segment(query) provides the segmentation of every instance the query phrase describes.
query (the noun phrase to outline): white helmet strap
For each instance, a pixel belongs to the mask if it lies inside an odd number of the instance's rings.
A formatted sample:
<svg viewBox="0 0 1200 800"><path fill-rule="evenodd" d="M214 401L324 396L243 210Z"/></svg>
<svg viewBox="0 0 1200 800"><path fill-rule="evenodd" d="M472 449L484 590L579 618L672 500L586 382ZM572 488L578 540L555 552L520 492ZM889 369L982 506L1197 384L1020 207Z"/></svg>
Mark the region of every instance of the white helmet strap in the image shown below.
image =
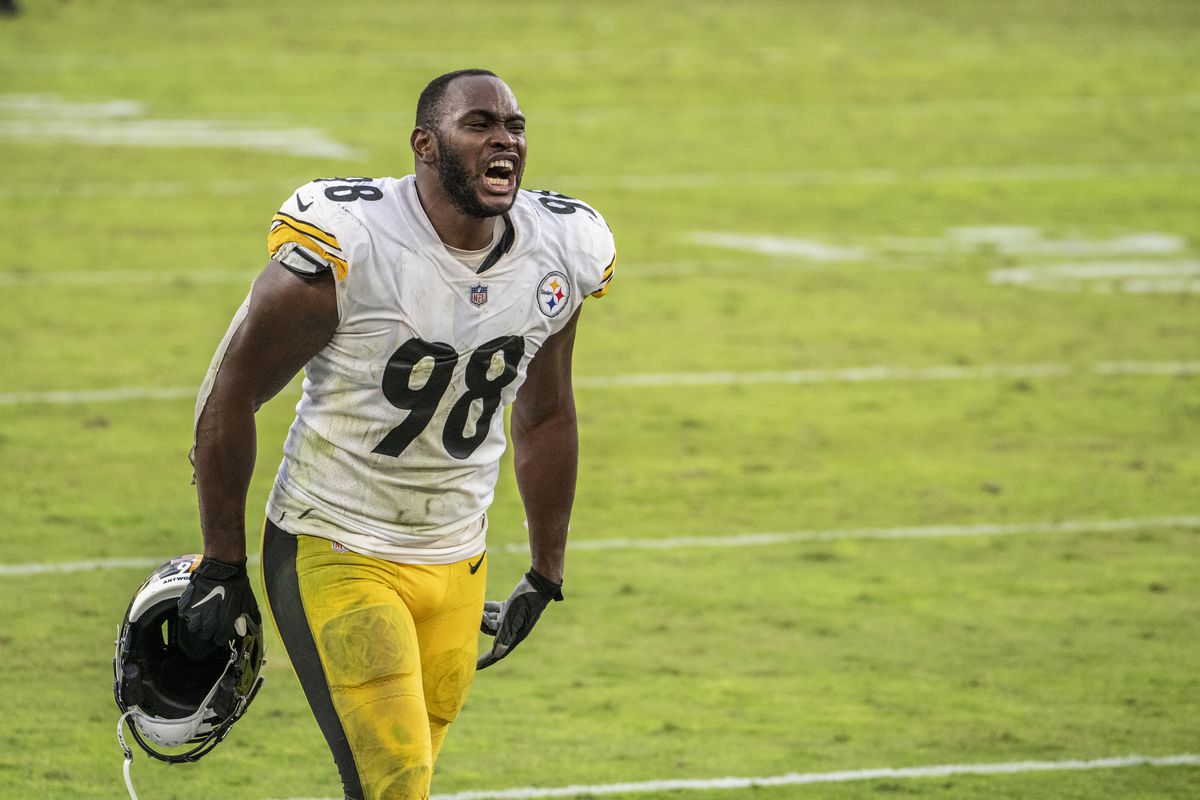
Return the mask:
<svg viewBox="0 0 1200 800"><path fill-rule="evenodd" d="M133 715L134 711L127 711L121 715L118 721L117 730L117 737L124 754L124 758L123 771L125 783L131 800L139 800L132 783L131 774L131 767L133 759L133 755L131 750L125 741L123 733L123 727L125 722Z"/></svg>

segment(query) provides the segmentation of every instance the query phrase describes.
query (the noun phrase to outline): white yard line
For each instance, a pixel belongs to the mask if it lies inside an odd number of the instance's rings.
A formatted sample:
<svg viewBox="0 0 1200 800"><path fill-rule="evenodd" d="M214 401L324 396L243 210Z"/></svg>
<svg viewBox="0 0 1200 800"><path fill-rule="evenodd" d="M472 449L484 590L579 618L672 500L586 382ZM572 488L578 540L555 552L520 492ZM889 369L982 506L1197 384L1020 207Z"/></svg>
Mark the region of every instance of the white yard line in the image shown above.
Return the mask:
<svg viewBox="0 0 1200 800"><path fill-rule="evenodd" d="M85 286L170 285L189 286L197 284L233 284L248 285L261 271L262 265L236 270L229 269L159 270L72 270L56 271L9 269L0 268L0 287L40 289L49 286ZM717 269L745 271L745 260L717 259L647 262L622 265L622 276L634 275L639 278L673 276L684 274L710 273ZM786 268L792 266L790 261L785 263L775 262L766 265L775 268ZM893 269L893 264L881 265Z"/></svg>
<svg viewBox="0 0 1200 800"><path fill-rule="evenodd" d="M1175 376L1200 374L1200 362L1107 362L1094 365L1094 371L1100 375L1108 375L1125 376L1142 375Z"/></svg>
<svg viewBox="0 0 1200 800"><path fill-rule="evenodd" d="M231 148L264 151L300 156L341 159L360 159L365 155L362 151L331 139L321 130L310 128L267 128L261 122L200 119L147 119L145 105L135 101L74 102L51 95L0 95L0 138L40 143L61 142L98 146Z"/></svg>
<svg viewBox="0 0 1200 800"><path fill-rule="evenodd" d="M560 185L566 191L585 189L619 189L631 191L697 190L759 186L784 186L802 189L819 186L891 185L942 183L1047 182L1072 182L1117 179L1185 178L1200 175L1200 162L1175 163L1109 164L977 165L914 167L910 169L883 168L810 170L772 170L741 172L698 172L626 175L574 175L546 176L544 183Z"/></svg>
<svg viewBox="0 0 1200 800"><path fill-rule="evenodd" d="M691 244L770 256L794 258L816 263L849 262L873 262L890 253L923 254L964 253L991 251L1007 255L1073 257L1169 256L1186 252L1188 243L1184 236L1159 232L1142 232L1105 239L1093 239L1081 237L1047 238L1040 228L1027 226L978 226L967 228L949 228L942 237L877 237L870 246L834 244L802 237L717 231L696 231L684 238ZM1031 266L994 270L988 275L991 282L1026 284L1038 281L1126 277L1195 276L1197 261L1148 261L1110 260Z"/></svg>
<svg viewBox="0 0 1200 800"><path fill-rule="evenodd" d="M235 283L248 285L258 274L257 270L232 271L222 270L183 272L174 271L164 272L150 270L142 271L82 271L56 271L0 272L0 286L29 286L39 288L47 286L95 286L143 284L178 284L184 286L199 284L216 284Z"/></svg>
<svg viewBox="0 0 1200 800"><path fill-rule="evenodd" d="M80 561L0 564L0 577L9 577L50 574L66 574L82 572L93 572L124 569L140 569L149 570L157 567L166 562L167 558L131 557L84 560Z"/></svg>
<svg viewBox="0 0 1200 800"><path fill-rule="evenodd" d="M278 200L308 180L308 176L298 176L291 180L249 181L245 180L214 180L210 181L192 180L162 181L83 181L61 184L45 181L22 184L0 184L0 199L18 199L22 200L56 198L60 199L129 198L133 199L217 196L240 196L258 193L278 193Z"/></svg>
<svg viewBox="0 0 1200 800"><path fill-rule="evenodd" d="M763 777L725 777L702 779L676 779L554 787L527 787L504 789L469 790L454 793L433 795L430 800L537 800L541 798L569 798L621 794L656 794L669 792L707 790L733 790L879 780L903 780L970 775L1007 775L1037 772L1080 771L1146 767L1200 766L1200 754L1179 754L1164 756L1133 755L1085 760L1034 761L964 764L951 764L896 768L890 767L843 771L795 773ZM291 798L291 800L335 800L335 798Z"/></svg>
<svg viewBox="0 0 1200 800"><path fill-rule="evenodd" d="M988 273L988 282L995 285L1010 285L1042 290L1144 293L1192 293L1200 290L1200 260L1148 261L1106 260L997 269Z"/></svg>
<svg viewBox="0 0 1200 800"><path fill-rule="evenodd" d="M766 384L787 385L878 382L923 382L953 380L1056 378L1085 373L1105 377L1140 376L1184 376L1200 374L1200 361L1177 362L1102 362L1079 368L1063 363L965 366L949 365L918 367L873 366L827 370L764 371L758 372L648 373L605 376L582 376L574 379L575 387L585 389L654 388L690 386L720 386ZM46 405L115 402L134 400L170 400L195 399L196 387L116 387L111 389L38 391L0 393L0 405Z"/></svg>
<svg viewBox="0 0 1200 800"><path fill-rule="evenodd" d="M115 402L134 400L175 400L186 399L195 400L198 389L194 387L120 387L106 390L47 391L43 392L21 392L0 394L0 405L48 405Z"/></svg>
<svg viewBox="0 0 1200 800"><path fill-rule="evenodd" d="M810 239L765 235L751 235L728 232L695 232L690 237L691 242L698 245L723 248L774 256L787 256L803 258L811 261L826 263L870 260L872 252L864 248L832 245Z"/></svg>
<svg viewBox="0 0 1200 800"><path fill-rule="evenodd" d="M268 129L239 124L204 120L122 121L60 120L0 120L0 139L41 143L60 142L104 147L121 146L136 147L245 149L299 156L335 159L361 159L365 157L362 151L329 139L322 131L308 128L292 129Z"/></svg>
<svg viewBox="0 0 1200 800"><path fill-rule="evenodd" d="M803 370L751 372L651 373L575 378L574 385L581 388L667 387L759 384L802 384L853 383L882 381L915 382L974 379L1007 378L1064 377L1076 372L1071 365L1056 363L1018 365L986 365L975 367L947 365L920 368L873 366L827 370Z"/></svg>
<svg viewBox="0 0 1200 800"><path fill-rule="evenodd" d="M874 366L828 370L767 371L759 372L651 373L604 376L579 377L574 380L575 387L590 389L768 384L816 384L890 381L899 382L921 382L951 380L1014 379L1066 377L1081 373L1107 377L1148 375L1163 376L1183 376L1200 374L1200 361L1185 362L1102 362L1078 368L1066 363L1050 363L1015 365L983 365L975 367L948 365L918 368L886 366Z"/></svg>
<svg viewBox="0 0 1200 800"><path fill-rule="evenodd" d="M169 285L190 286L198 284L229 284L248 285L261 271L262 265L239 270L199 269L186 271L176 270L70 270L58 271L26 270L0 267L0 287L39 289L50 286L103 286L124 287L130 285ZM632 276L638 278L675 277L681 275L711 275L720 270L735 270L742 274L746 268L746 261L740 260L707 258L703 260L690 260L643 262L621 265L623 280ZM791 270L808 267L792 259L776 259L762 263L757 267L778 270ZM887 270L919 268L919 263L914 261L901 265L894 262L873 261L869 263L870 268ZM0 200L4 196L0 188Z"/></svg>
<svg viewBox="0 0 1200 800"><path fill-rule="evenodd" d="M1151 530L1200 528L1200 516L1169 517L1104 520L1071 520L1065 521L913 527L810 530L735 534L727 536L690 536L653 539L575 539L570 546L572 550L667 550L742 547L793 543L864 539L911 539L998 536L1026 534L1116 533ZM502 548L508 552L528 552L526 545L506 545Z"/></svg>
<svg viewBox="0 0 1200 800"><path fill-rule="evenodd" d="M534 188L546 186L563 191L614 189L631 191L698 190L753 186L782 186L793 187L1015 182L1046 183L1121 179L1186 178L1200 176L1200 162L1176 162L1168 163L1003 165L917 166L907 169L871 168L772 170L741 172L678 172L657 174L547 175L527 184ZM183 197L197 195L242 195L267 191L287 192L290 187L273 180L257 182L241 181L85 182L66 184L39 182L27 184L0 184L0 199L123 197ZM246 134L247 141L233 143L243 132L229 129L219 137L231 140L226 146L320 150L331 157L344 153L346 157L358 155L338 143L292 137L293 141ZM146 130L137 140L118 143L146 145L167 135L163 130ZM198 139L195 131L186 131L198 146L202 140L213 141L208 131ZM303 136L316 136L316 132L304 131ZM178 139L184 138L181 133L171 132ZM187 141L172 146L186 146ZM289 186L301 184L302 178ZM125 133L126 140L135 134Z"/></svg>
<svg viewBox="0 0 1200 800"><path fill-rule="evenodd" d="M570 546L573 551L592 550L671 550L760 546L793 543L864 539L884 540L1000 536L1027 534L1095 534L1178 529L1200 529L1200 515L1094 520L1039 521L1020 523L991 523L913 527L808 530L735 534L726 536L681 536L650 539L574 539ZM80 561L0 564L0 577L90 572L114 569L150 569L164 563L170 556L157 557L93 559ZM527 544L506 544L494 548L503 552L528 553Z"/></svg>

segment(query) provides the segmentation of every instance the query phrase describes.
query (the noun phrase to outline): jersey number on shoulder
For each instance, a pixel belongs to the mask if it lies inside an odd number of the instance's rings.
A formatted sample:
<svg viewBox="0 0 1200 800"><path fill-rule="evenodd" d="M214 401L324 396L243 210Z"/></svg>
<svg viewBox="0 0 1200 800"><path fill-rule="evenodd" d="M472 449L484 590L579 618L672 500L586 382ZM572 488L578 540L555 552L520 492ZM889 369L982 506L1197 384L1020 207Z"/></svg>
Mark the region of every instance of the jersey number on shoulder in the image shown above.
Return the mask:
<svg viewBox="0 0 1200 800"><path fill-rule="evenodd" d="M585 204L563 194L545 190L533 190L533 193L539 195L538 202L550 211L556 214L567 215L574 214L578 210L583 210L595 218L597 213Z"/></svg>
<svg viewBox="0 0 1200 800"><path fill-rule="evenodd" d="M326 187L324 191L325 197L330 200L340 202L349 202L358 200L375 201L382 199L383 195L382 190L375 186L369 185L338 185ZM369 183L372 178L338 178L319 178L312 182L335 182L347 184L356 184Z"/></svg>
<svg viewBox="0 0 1200 800"><path fill-rule="evenodd" d="M379 454L397 457L419 436L432 419L443 396L451 382L459 356L449 344L430 342L414 338L401 345L388 360L382 379L382 392L391 405L410 412L401 423L390 431L372 451ZM504 336L486 342L470 354L465 369L466 392L458 398L448 414L442 436L443 445L450 455L460 460L468 458L487 438L492 417L500 405L502 390L516 379L520 361L525 352L525 340L519 336ZM410 382L417 364L428 358L427 375L422 385L413 389ZM472 434L468 436L465 431L475 400L481 401L482 407ZM494 369L498 354L503 366Z"/></svg>

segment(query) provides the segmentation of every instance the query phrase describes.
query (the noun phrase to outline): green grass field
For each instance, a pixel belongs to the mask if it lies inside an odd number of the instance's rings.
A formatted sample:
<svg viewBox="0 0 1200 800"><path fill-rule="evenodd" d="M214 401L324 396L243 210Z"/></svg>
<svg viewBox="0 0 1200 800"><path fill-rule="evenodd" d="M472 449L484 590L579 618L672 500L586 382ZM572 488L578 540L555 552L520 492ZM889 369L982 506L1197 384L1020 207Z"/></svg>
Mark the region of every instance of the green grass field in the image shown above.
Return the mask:
<svg viewBox="0 0 1200 800"><path fill-rule="evenodd" d="M1190 754L1191 764L852 780L814 785L628 792L604 797L697 800L848 798L1194 798L1200 795L1200 138L1200 6L1193 2L779 2L443 4L24 0L21 16L0 19L0 340L0 798L123 798L111 687L111 642L129 597L153 563L200 547L188 461L194 387L265 254L267 221L292 188L318 175L405 175L415 96L434 74L470 65L493 68L512 85L529 118L530 163L524 185L578 195L606 213L622 254L610 297L587 303L575 356L583 451L566 592L515 656L480 676L437 768L434 794L578 785L590 797L615 783ZM223 746L199 764L168 768L138 755L132 774L144 800L335 798L337 774L277 639L270 640L264 692ZM491 595L504 595L527 564L517 490L506 471L491 518ZM259 461L247 517L256 531L297 393L296 385L259 413ZM21 572L23 566L95 561L89 569ZM832 531L734 544L732 535ZM1025 531L965 536L990 523Z"/></svg>

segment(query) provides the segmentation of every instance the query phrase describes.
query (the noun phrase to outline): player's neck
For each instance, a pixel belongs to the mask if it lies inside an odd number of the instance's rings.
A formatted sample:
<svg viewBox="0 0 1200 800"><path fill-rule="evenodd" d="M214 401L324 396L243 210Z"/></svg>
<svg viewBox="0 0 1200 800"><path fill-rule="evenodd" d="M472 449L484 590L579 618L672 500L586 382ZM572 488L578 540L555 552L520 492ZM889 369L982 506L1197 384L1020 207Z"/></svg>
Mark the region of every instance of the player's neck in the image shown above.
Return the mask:
<svg viewBox="0 0 1200 800"><path fill-rule="evenodd" d="M463 214L442 191L422 186L418 180L417 193L419 202L438 236L445 245L461 250L472 251L487 247L492 240L495 228L495 217L480 218Z"/></svg>

